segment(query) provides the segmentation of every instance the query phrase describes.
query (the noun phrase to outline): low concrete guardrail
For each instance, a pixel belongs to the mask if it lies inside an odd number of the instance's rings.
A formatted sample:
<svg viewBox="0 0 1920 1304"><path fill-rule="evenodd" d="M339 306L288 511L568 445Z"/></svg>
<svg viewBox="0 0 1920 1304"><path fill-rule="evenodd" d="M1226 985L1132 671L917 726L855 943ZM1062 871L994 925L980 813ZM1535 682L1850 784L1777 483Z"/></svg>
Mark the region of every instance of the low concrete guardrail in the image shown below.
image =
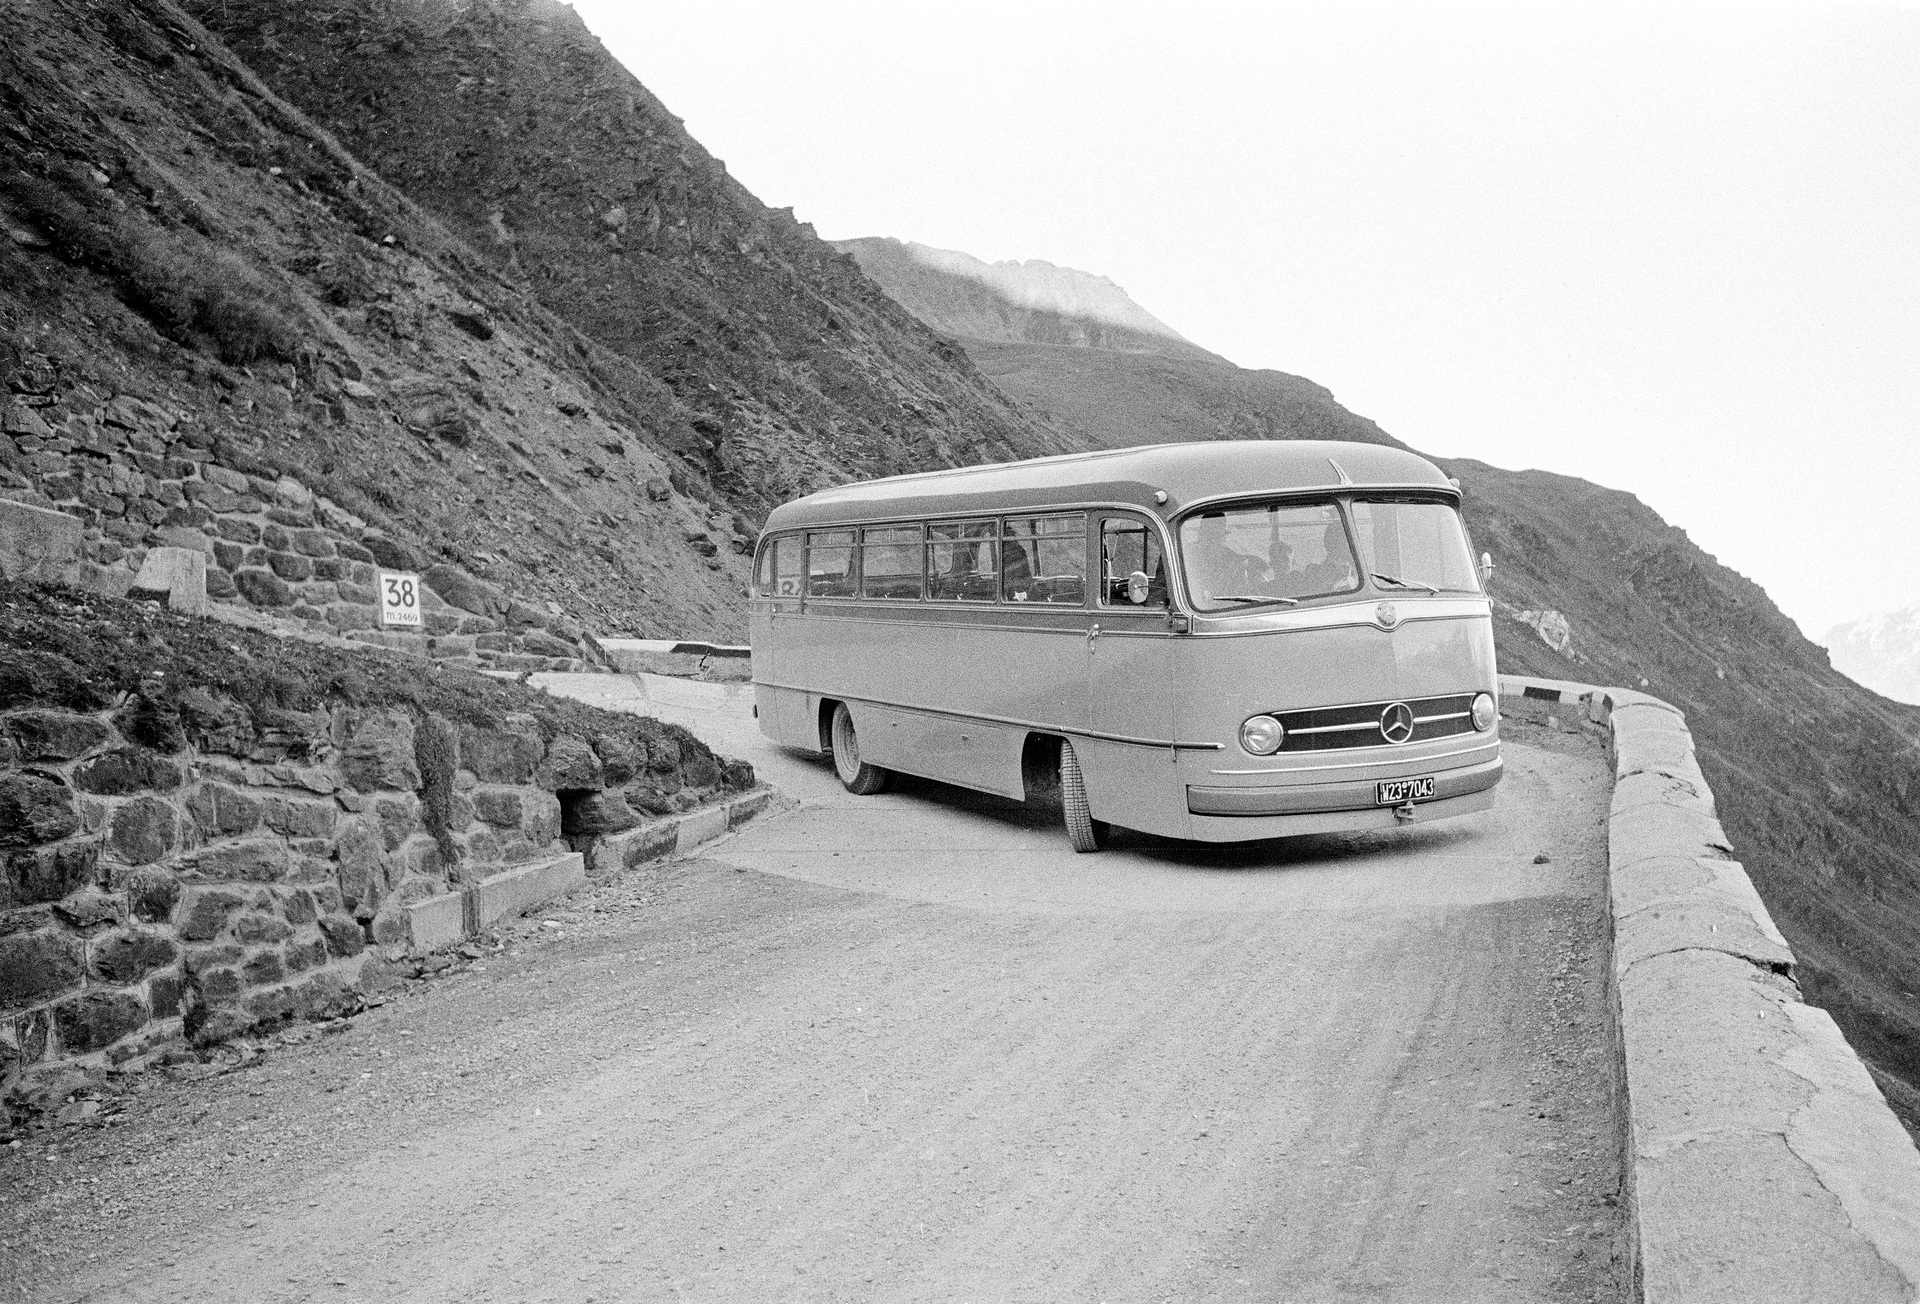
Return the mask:
<svg viewBox="0 0 1920 1304"><path fill-rule="evenodd" d="M1626 1168L1637 1287L1647 1304L1680 1302L1911 1301L1920 1298L1920 1154L1831 1018L1800 998L1791 950L1768 914L1719 822L1682 713L1659 699L1627 690L1502 676L1502 712L1583 719L1610 729L1616 778L1608 829L1612 934L1611 995L1626 1087Z"/></svg>

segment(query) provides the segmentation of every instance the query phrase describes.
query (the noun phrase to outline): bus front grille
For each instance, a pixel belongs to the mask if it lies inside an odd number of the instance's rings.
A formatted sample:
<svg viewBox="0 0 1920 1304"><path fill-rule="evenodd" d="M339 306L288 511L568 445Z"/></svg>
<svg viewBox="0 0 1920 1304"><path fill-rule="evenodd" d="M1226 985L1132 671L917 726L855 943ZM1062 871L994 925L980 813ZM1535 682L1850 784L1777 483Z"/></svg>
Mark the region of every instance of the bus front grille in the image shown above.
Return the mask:
<svg viewBox="0 0 1920 1304"><path fill-rule="evenodd" d="M1273 713L1286 730L1280 753L1290 753L1381 746L1400 740L1388 736L1383 727L1390 725L1389 710L1398 704L1410 708L1413 730L1405 742L1421 742L1473 732L1470 712L1474 694L1469 693L1394 702L1390 701Z"/></svg>

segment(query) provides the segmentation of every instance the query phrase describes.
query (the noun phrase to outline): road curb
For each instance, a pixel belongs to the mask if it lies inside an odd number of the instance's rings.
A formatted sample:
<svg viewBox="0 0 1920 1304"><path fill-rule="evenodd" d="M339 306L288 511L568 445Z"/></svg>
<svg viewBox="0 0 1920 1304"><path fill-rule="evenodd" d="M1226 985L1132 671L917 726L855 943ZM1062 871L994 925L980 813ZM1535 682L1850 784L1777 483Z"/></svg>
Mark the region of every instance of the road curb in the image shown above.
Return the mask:
<svg viewBox="0 0 1920 1304"><path fill-rule="evenodd" d="M504 870L457 891L408 904L409 952L422 954L452 946L481 933L505 917L521 915L588 886L591 880L607 878L636 868L649 861L682 855L735 829L773 805L780 796L775 788L763 787L721 802L658 820L629 831L596 839L577 852Z"/></svg>
<svg viewBox="0 0 1920 1304"><path fill-rule="evenodd" d="M1793 976L1795 961L1721 827L1681 711L1645 693L1501 675L1502 711L1605 724L1611 735L1616 784L1609 816L1610 996L1627 1109L1625 1145L1629 1223L1637 1297L1645 1301L1910 1301L1920 1297L1920 1154L1828 1014L1804 1003Z"/></svg>

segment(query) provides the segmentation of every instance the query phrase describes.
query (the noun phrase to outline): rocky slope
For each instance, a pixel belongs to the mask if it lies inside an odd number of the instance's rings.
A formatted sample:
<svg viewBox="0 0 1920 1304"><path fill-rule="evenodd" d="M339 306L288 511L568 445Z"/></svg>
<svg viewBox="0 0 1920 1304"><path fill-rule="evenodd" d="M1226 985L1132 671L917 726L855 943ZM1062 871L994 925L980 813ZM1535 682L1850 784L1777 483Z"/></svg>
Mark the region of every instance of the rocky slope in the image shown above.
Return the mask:
<svg viewBox="0 0 1920 1304"><path fill-rule="evenodd" d="M1920 607L1885 613L1838 625L1827 633L1824 641L1836 669L1862 685L1893 700L1908 703L1920 703Z"/></svg>
<svg viewBox="0 0 1920 1304"><path fill-rule="evenodd" d="M274 90L328 129L351 153L446 225L494 274L522 290L617 358L603 399L618 422L643 429L681 461L696 486L753 522L779 501L833 482L935 466L1041 454L1067 447L983 380L961 352L883 295L856 265L783 210L766 209L556 0L423 0L292 6L260 0L190 0L187 6L225 39Z"/></svg>
<svg viewBox="0 0 1920 1304"><path fill-rule="evenodd" d="M1684 708L1737 851L1798 954L1807 995L1831 1011L1872 1064L1910 1127L1920 1119L1920 711L1868 693L1839 673L1753 583L1721 565L1632 496L1568 477L1457 460L1443 465L1462 482L1475 543L1498 559L1493 589L1501 664L1507 671L1643 688ZM965 345L984 373L1090 446L1214 438L1312 437L1398 443L1310 381L1208 361L1098 346L1072 347L1050 322L1026 338L968 336L981 312L943 313L978 291L963 284L946 293L928 283L941 273L922 264L907 275L860 244L863 266ZM1020 321L1011 303L997 320Z"/></svg>

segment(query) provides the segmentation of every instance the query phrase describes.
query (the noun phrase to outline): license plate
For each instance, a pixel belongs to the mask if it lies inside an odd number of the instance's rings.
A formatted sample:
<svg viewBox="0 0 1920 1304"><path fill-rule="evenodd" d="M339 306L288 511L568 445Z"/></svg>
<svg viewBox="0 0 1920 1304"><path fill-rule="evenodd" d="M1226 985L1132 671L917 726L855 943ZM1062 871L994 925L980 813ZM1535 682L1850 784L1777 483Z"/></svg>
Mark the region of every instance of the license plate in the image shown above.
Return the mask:
<svg viewBox="0 0 1920 1304"><path fill-rule="evenodd" d="M1376 805L1398 805L1411 801L1432 799L1435 788L1435 778L1430 776L1382 781L1376 782Z"/></svg>

